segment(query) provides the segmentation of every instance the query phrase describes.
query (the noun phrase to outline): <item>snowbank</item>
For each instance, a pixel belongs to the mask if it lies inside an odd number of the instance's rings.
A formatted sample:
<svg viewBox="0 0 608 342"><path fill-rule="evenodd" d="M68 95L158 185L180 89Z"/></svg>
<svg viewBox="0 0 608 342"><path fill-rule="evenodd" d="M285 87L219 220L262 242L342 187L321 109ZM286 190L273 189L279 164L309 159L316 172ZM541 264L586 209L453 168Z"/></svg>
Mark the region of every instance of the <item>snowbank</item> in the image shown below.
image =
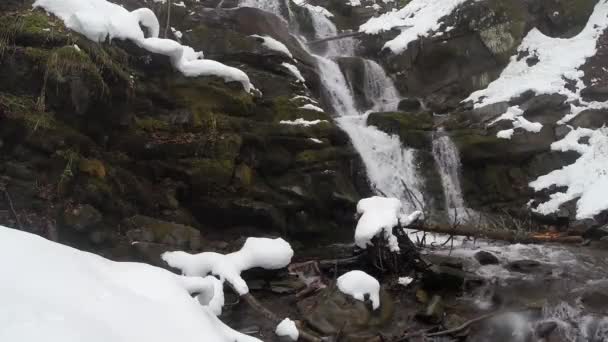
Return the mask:
<svg viewBox="0 0 608 342"><path fill-rule="evenodd" d="M580 91L585 87L581 79L584 73L579 68L585 63L586 59L596 54L596 46L597 40L601 34L608 26L608 1L601 0L597 4L584 29L576 36L568 39L552 38L544 35L537 29L531 30L523 40L516 54L512 56L509 65L504 69L499 78L489 84L487 88L472 93L465 101L474 101L477 108L496 103L508 101L530 90L534 91L536 95L557 93L567 96L568 102L581 101L582 106L572 106L573 115L592 105L597 107L597 103L585 103L580 96ZM535 57L539 61L529 66L527 61L529 57ZM566 87L567 83L575 83L575 89ZM526 54L528 57L518 58L522 54ZM574 116L570 114L569 119Z"/></svg>
<svg viewBox="0 0 608 342"><path fill-rule="evenodd" d="M369 19L367 22L360 26L359 31L368 34L376 34L390 30L394 28L400 28L401 32L397 37L385 43L384 47L389 49L396 54L402 53L406 50L409 43L416 40L420 37L427 37L433 32L439 30L441 26L440 19L450 14L460 5L467 0L412 0L404 7L399 10L394 10L374 18Z"/></svg>
<svg viewBox="0 0 608 342"><path fill-rule="evenodd" d="M291 53L287 47L281 42L269 36L262 36L255 34L257 35L251 35L251 37L257 38L263 40L262 45L269 50L278 52L292 59L293 59L293 57Z"/></svg>
<svg viewBox="0 0 608 342"><path fill-rule="evenodd" d="M258 339L236 332L224 324L216 317L217 300L222 294L215 292L218 281L212 277L196 278L179 276L163 269L140 263L120 263L49 241L35 235L0 226L0 259L3 280L0 285L0 341L23 342L39 341L56 342L130 342L135 341L158 342L174 341L187 342L213 341L218 342L259 342ZM204 306L191 297L191 293L202 293L199 297Z"/></svg>
<svg viewBox="0 0 608 342"><path fill-rule="evenodd" d="M355 244L359 247L363 249L372 244L371 240L376 236L382 233L388 244L389 250L399 252L397 237L392 233L392 229L399 224L399 216L401 208L401 201L395 198L388 198L375 196L370 198L366 198L359 201L357 207L357 212L362 215L357 224L355 232Z"/></svg>
<svg viewBox="0 0 608 342"><path fill-rule="evenodd" d="M295 120L283 120L279 122L280 124L301 126L308 127L310 126L319 124L323 122L329 122L326 120L319 120L321 119L315 120L306 120L302 118L299 118Z"/></svg>
<svg viewBox="0 0 608 342"><path fill-rule="evenodd" d="M166 261L170 266L180 269L186 276L205 276L209 274L213 274L219 276L222 281L227 280L240 295L247 294L249 291L247 284L240 276L241 272L252 268L259 267L267 269L278 269L288 266L293 255L293 251L290 245L284 240L280 238L275 239L261 238L248 238L243 246L239 251L225 255L213 252L207 252L196 254L191 254L181 251L171 252L167 252L162 255L162 259Z"/></svg>
<svg viewBox="0 0 608 342"><path fill-rule="evenodd" d="M380 296L379 298L380 284L376 279L362 271L354 270L356 271L351 271L341 276L337 280L337 285L339 290L343 293L349 295L358 300L363 301L365 300L365 296L368 295L372 303L372 306L374 310L380 307Z"/></svg>
<svg viewBox="0 0 608 342"><path fill-rule="evenodd" d="M298 68L294 65L289 63L285 63L280 64L284 67L292 74L297 78L299 82L305 83L305 79L302 75Z"/></svg>
<svg viewBox="0 0 608 342"><path fill-rule="evenodd" d="M543 214L549 214L557 211L561 205L571 200L578 198L576 219L582 219L591 218L604 210L608 209L608 167L608 128L602 128L595 130L580 128L571 131L564 139L552 144L552 150L561 151L576 151L582 155L575 163L554 171L535 180L529 184L536 192L554 186L568 186L567 191L553 193L547 202L541 203L534 211ZM589 145L580 143L580 138L589 137Z"/></svg>
<svg viewBox="0 0 608 342"><path fill-rule="evenodd" d="M314 111L323 112L325 111L321 108L312 104L306 104L298 108L301 109L312 110Z"/></svg>
<svg viewBox="0 0 608 342"><path fill-rule="evenodd" d="M521 128L526 131L531 132L537 133L541 131L543 126L542 124L535 122L530 122L523 116L524 112L519 106L512 106L507 109L507 111L500 116L494 120L489 124L490 126L500 121L507 120L511 121L513 124L513 129L502 130L497 133L497 138L511 139L515 129L517 128Z"/></svg>
<svg viewBox="0 0 608 342"><path fill-rule="evenodd" d="M288 318L286 318L278 324L276 328L275 333L279 336L283 337L284 336L289 337L292 341L297 341L299 336L299 332L295 324L295 322Z"/></svg>
<svg viewBox="0 0 608 342"><path fill-rule="evenodd" d="M159 30L159 22L155 15L150 9L142 8L130 12L119 5L103 0L37 0L32 6L42 8L62 19L67 27L85 36L89 39L98 42L104 41L108 38L113 39L129 40L141 47L153 53L158 53L170 57L174 67L188 77L209 76L217 76L228 82L240 82L247 93L253 88L247 75L242 71L215 61L203 59L203 52L195 52L191 47L182 45L174 40L158 38ZM150 37L146 38L140 25L146 28Z"/></svg>

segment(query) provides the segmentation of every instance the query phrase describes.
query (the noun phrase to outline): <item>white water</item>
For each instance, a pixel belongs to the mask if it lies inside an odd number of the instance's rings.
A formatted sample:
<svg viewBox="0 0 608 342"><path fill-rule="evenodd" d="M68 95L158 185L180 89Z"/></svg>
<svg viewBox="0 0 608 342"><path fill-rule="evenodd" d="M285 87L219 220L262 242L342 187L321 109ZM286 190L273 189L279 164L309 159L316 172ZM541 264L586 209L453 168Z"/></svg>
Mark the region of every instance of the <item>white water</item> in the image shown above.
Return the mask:
<svg viewBox="0 0 608 342"><path fill-rule="evenodd" d="M375 61L364 59L365 74L364 75L364 86L363 88L367 98L374 104L373 108L371 110L375 112L392 111L396 111L401 98L391 79L386 74L383 68Z"/></svg>
<svg viewBox="0 0 608 342"><path fill-rule="evenodd" d="M408 212L424 208L424 199L416 169L414 151L403 147L398 137L389 135L367 124L367 114L357 110L352 92L338 64L333 58L337 57L352 56L354 52L354 40L349 39L328 42L328 48L323 56L316 55L322 85L328 93L328 98L337 115L336 121L339 125L349 136L355 148L360 155L366 168L368 177L374 190L386 196L399 198L403 203L403 211ZM364 89L368 98L374 100L374 110L395 110L398 103L399 95L392 82L377 63L365 60L365 85ZM309 9L315 30L315 34L318 39L338 34L334 24L327 18L321 14Z"/></svg>
<svg viewBox="0 0 608 342"><path fill-rule="evenodd" d="M449 135L444 132L441 128L433 135L432 150L433 156L440 175L445 199L445 207L451 222L462 222L473 218L473 212L466 207L462 192L460 180L460 174L461 164L459 152Z"/></svg>

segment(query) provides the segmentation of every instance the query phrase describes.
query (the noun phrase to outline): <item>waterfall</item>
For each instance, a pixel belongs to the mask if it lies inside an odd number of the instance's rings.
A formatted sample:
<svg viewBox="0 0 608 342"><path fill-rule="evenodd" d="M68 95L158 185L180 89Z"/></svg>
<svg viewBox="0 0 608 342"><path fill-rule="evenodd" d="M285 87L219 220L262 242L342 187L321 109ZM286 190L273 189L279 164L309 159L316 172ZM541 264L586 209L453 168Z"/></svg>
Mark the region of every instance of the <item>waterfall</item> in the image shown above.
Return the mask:
<svg viewBox="0 0 608 342"><path fill-rule="evenodd" d="M399 137L387 134L372 126L367 125L368 112L359 111L356 106L352 91L335 58L355 56L355 43L353 37L326 42L327 47L322 54L311 53L304 41L302 46L316 58L320 79L329 101L336 114L336 122L349 136L354 147L360 155L366 169L369 181L376 192L386 196L398 198L402 201L404 213L424 208L424 198L421 188L421 182L416 169L414 150L403 147ZM374 104L370 111L395 111L399 101L399 94L391 80L380 65L373 61L364 59L364 95ZM338 29L319 7L304 5L310 16L315 32L315 38L320 39L338 35ZM242 0L238 5L256 7L281 16L281 0ZM303 37L296 35L299 40L306 41Z"/></svg>
<svg viewBox="0 0 608 342"><path fill-rule="evenodd" d="M432 149L432 153L439 172L444 193L446 211L451 222L461 222L472 218L473 211L466 208L465 202L463 196L460 181L460 173L461 165L459 152L449 135L440 128L433 136Z"/></svg>
<svg viewBox="0 0 608 342"><path fill-rule="evenodd" d="M400 96L391 79L386 74L383 68L375 61L364 59L364 66L365 70L364 79L364 91L367 97L374 105L371 110L376 112L389 111L396 111L400 100Z"/></svg>
<svg viewBox="0 0 608 342"><path fill-rule="evenodd" d="M366 169L369 180L374 190L386 196L399 198L402 202L404 211L409 212L418 209L423 209L424 201L414 159L414 150L403 148L399 138L385 133L366 123L368 114L357 110L352 92L339 66L331 57L350 56L354 53L354 40L344 41L337 40L328 42L328 48L323 56L316 55L321 81L329 96L329 100L337 115L336 122L349 136L353 145L361 157ZM374 102L374 110L395 110L397 105L399 96L392 82L381 67L373 61L364 60L365 72L365 88L366 96ZM315 31L316 38L322 38L337 34L337 30L334 24L326 17L313 9L309 9Z"/></svg>

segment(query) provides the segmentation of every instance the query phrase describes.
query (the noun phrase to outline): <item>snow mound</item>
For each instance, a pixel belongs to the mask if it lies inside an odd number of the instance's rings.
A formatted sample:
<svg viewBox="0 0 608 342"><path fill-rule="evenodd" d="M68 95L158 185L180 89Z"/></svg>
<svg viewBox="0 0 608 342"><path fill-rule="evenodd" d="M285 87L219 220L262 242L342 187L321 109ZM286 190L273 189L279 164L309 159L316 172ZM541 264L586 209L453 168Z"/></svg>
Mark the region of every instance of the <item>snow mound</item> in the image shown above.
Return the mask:
<svg viewBox="0 0 608 342"><path fill-rule="evenodd" d="M245 91L250 92L253 88L247 75L242 71L215 61L203 59L203 52L195 52L191 47L182 45L174 40L158 38L159 30L159 21L151 9L141 8L130 12L123 7L105 0L37 0L32 6L42 8L62 19L67 27L81 34L93 41L100 42L110 39L129 40L150 52L169 56L174 67L188 77L209 76L217 76L228 82L241 82ZM140 25L146 28L149 33L150 37L146 38Z"/></svg>
<svg viewBox="0 0 608 342"><path fill-rule="evenodd" d="M315 120L306 120L302 118L299 118L295 120L284 120L280 121L280 124L291 125L301 126L308 127L310 126L319 124L323 122L329 122L326 120L319 120L321 119Z"/></svg>
<svg viewBox="0 0 608 342"><path fill-rule="evenodd" d="M421 37L427 37L433 32L439 30L442 24L440 20L444 17L452 13L456 8L468 0L412 0L404 7L399 10L395 10L370 19L367 22L360 26L359 31L368 34L376 34L396 28L401 29L401 33L395 38L385 43L384 48L390 49L393 53L398 54L404 52L410 42L418 40Z"/></svg>
<svg viewBox="0 0 608 342"><path fill-rule="evenodd" d="M578 198L576 219L591 218L604 210L608 209L608 169L608 128L604 127L596 130L581 128L573 130L563 139L552 144L552 150L561 151L576 151L582 155L575 163L554 171L535 180L529 184L536 192L554 186L568 186L567 192L557 192L551 195L548 201L540 204L534 211L543 214L549 214L557 211L561 205L571 200ZM588 145L578 141L586 137L590 138Z"/></svg>
<svg viewBox="0 0 608 342"><path fill-rule="evenodd" d="M227 280L240 295L248 294L249 290L247 284L240 276L241 272L252 268L259 267L266 269L279 269L285 267L290 263L294 253L290 245L286 241L281 238L272 239L266 238L253 238L249 237L246 241L241 250L225 255L213 252L205 252L197 254L191 254L183 251L167 252L162 255L162 259L172 267L179 268L186 276L205 276L209 274L213 274L219 276L222 281Z"/></svg>
<svg viewBox="0 0 608 342"><path fill-rule="evenodd" d="M289 337L292 341L297 341L299 336L299 332L296 326L295 322L288 318L286 318L278 324L276 328L275 333L279 336L285 336Z"/></svg>
<svg viewBox="0 0 608 342"><path fill-rule="evenodd" d="M582 105L577 106L571 105L572 114L568 115L568 120L590 106L594 108L603 107L596 103L587 103L582 100L580 92L584 87L582 79L583 71L578 69L585 63L587 58L595 55L597 51L596 47L597 39L608 26L608 0L601 0L597 4L584 29L574 37L566 39L549 37L543 34L537 29L532 29L523 40L516 54L512 56L509 64L503 71L498 79L489 84L487 88L472 93L465 101L474 101L477 108L509 100L531 90L538 95L555 93L565 95L569 104L579 100ZM566 86L574 83L574 88Z"/></svg>
<svg viewBox="0 0 608 342"><path fill-rule="evenodd" d="M391 230L399 224L399 218L401 207L401 201L396 198L388 198L376 196L370 198L366 198L359 201L357 207L357 212L362 215L357 224L355 232L355 244L359 247L363 249L372 244L371 240L376 236L382 233L388 244L389 249L398 253L399 249L397 238Z"/></svg>
<svg viewBox="0 0 608 342"><path fill-rule="evenodd" d="M215 291L218 280L212 277L196 278L180 276L163 269L145 264L125 262L114 262L98 256L49 241L35 235L0 226L0 257L4 281L0 282L0 340L18 342L42 341L55 342L119 342L136 341L159 342L173 341L188 342L212 341L217 342L261 342L257 339L232 330L216 317L217 311L210 306L218 298L223 296ZM199 293L204 297L203 306L191 297L191 293Z"/></svg>
<svg viewBox="0 0 608 342"><path fill-rule="evenodd" d="M337 285L339 290L343 293L349 295L358 300L365 301L365 296L367 295L371 301L374 310L380 307L380 296L379 298L380 285L378 281L373 277L362 271L355 270L344 274L337 279Z"/></svg>
<svg viewBox="0 0 608 342"><path fill-rule="evenodd" d="M302 75L298 68L295 65L288 63L283 62L285 63L280 64L289 71L299 81L303 83L305 83L305 79Z"/></svg>
<svg viewBox="0 0 608 342"><path fill-rule="evenodd" d="M398 280L398 284L406 287L413 282L414 279L411 277L399 277Z"/></svg>
<svg viewBox="0 0 608 342"><path fill-rule="evenodd" d="M531 132L537 133L541 131L543 126L542 124L535 122L534 123L529 121L523 116L524 112L519 106L512 106L507 109L507 111L500 116L494 120L489 124L490 126L500 121L505 120L510 120L513 124L513 129L502 130L497 133L497 138L511 139L515 129L517 128L521 128L526 131Z"/></svg>
<svg viewBox="0 0 608 342"><path fill-rule="evenodd" d="M252 37L263 40L262 45L269 50L278 52L292 59L293 59L293 56L287 47L281 42L269 36L263 36L259 35L255 34L257 35L251 35L251 38Z"/></svg>
<svg viewBox="0 0 608 342"><path fill-rule="evenodd" d="M306 104L298 108L301 109L312 110L314 111L323 112L325 111L321 108L312 104Z"/></svg>

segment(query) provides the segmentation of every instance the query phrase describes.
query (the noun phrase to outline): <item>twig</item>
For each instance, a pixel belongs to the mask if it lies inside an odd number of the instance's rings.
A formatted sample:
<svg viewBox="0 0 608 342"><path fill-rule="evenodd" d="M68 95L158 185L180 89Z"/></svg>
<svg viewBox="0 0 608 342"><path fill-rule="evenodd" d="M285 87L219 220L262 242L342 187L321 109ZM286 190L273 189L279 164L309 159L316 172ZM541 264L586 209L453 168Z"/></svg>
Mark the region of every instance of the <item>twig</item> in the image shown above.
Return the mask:
<svg viewBox="0 0 608 342"><path fill-rule="evenodd" d="M4 193L9 205L9 207L16 220L17 225L20 230L23 230L23 228L20 220L18 214L17 214L12 201L11 197L9 193L6 189L5 186L2 185L0 188Z"/></svg>

